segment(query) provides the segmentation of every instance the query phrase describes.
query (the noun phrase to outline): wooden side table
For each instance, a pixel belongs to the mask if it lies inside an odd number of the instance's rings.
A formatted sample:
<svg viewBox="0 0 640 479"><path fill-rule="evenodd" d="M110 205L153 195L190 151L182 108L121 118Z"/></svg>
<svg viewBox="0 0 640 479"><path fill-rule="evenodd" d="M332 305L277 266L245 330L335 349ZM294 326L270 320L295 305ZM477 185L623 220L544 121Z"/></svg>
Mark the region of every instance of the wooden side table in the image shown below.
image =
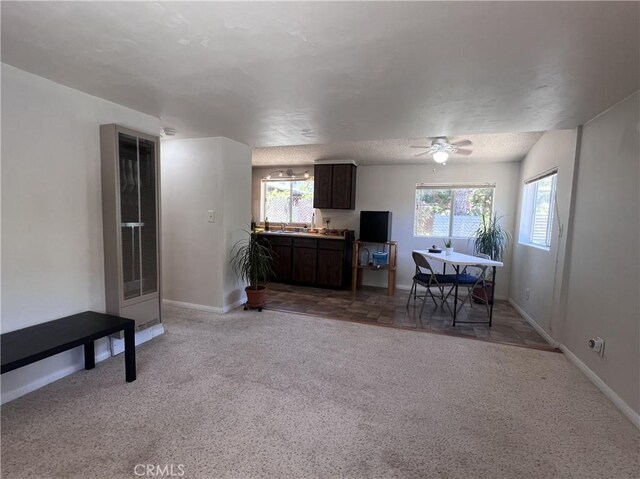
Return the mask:
<svg viewBox="0 0 640 479"><path fill-rule="evenodd" d="M354 292L362 286L362 278L364 270L383 271L387 271L387 294L392 297L395 293L396 285L397 253L397 242L393 241L384 243L379 243L363 242L358 240L354 242L352 265L352 291ZM360 251L364 244L383 244L388 251L388 264L374 267L372 263L365 265L360 264Z"/></svg>

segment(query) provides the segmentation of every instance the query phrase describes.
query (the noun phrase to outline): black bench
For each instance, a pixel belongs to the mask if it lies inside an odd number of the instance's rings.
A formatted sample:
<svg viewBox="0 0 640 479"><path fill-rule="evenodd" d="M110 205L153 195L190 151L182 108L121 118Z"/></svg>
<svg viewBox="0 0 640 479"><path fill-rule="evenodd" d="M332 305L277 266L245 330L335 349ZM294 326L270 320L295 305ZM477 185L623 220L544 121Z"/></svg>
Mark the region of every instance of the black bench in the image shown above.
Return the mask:
<svg viewBox="0 0 640 479"><path fill-rule="evenodd" d="M135 321L116 316L89 311L81 313L7 333L0 335L1 359L1 374L5 373L76 347L84 345L85 370L89 370L95 368L95 358L94 341L124 330L126 382L133 382L136 378L135 349Z"/></svg>

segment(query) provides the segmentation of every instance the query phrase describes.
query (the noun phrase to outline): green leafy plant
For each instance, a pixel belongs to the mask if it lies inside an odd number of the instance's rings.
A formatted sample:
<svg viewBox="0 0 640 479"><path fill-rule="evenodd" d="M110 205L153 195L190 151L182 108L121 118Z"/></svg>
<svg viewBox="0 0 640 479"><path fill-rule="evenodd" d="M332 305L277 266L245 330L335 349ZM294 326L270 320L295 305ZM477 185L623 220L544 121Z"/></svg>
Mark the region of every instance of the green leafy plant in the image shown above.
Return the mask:
<svg viewBox="0 0 640 479"><path fill-rule="evenodd" d="M504 255L508 249L512 240L511 233L507 230L499 223L502 217L498 217L496 213L493 216L489 215L482 216L482 222L474 234L474 252L487 254L494 260L501 261Z"/></svg>
<svg viewBox="0 0 640 479"><path fill-rule="evenodd" d="M253 289L258 289L260 283L265 283L270 275L273 273L272 265L273 259L270 249L259 242L257 233L247 231L249 238L244 238L235 243L232 249L230 262L233 270L238 277L243 280Z"/></svg>
<svg viewBox="0 0 640 479"><path fill-rule="evenodd" d="M445 248L451 248L453 247L453 243L451 238L448 239L443 241Z"/></svg>

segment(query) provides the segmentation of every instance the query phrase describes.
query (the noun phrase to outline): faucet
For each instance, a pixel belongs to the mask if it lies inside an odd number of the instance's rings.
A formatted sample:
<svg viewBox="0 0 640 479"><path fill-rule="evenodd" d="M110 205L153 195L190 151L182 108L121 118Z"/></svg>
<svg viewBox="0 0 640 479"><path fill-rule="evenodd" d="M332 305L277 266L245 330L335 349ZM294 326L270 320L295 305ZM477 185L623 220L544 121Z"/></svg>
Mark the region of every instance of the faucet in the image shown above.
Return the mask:
<svg viewBox="0 0 640 479"><path fill-rule="evenodd" d="M287 224L283 222L282 224L281 222L281 231L285 231L286 225Z"/></svg>

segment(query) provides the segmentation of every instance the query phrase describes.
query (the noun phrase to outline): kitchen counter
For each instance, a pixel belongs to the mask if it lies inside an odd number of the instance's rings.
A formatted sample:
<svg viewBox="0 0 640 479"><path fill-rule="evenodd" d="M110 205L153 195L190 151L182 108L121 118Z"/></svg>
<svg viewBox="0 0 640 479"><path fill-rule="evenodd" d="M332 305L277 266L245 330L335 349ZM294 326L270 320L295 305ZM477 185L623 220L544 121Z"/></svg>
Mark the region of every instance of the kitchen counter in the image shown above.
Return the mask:
<svg viewBox="0 0 640 479"><path fill-rule="evenodd" d="M274 231L266 231L258 232L259 235L268 235L286 237L296 237L313 238L326 239L341 240L345 240L345 237L342 235L333 235L318 233L310 233L287 231L281 231L278 230Z"/></svg>
<svg viewBox="0 0 640 479"><path fill-rule="evenodd" d="M303 233L305 232L275 230L258 232L257 237L258 242L269 249L273 254L272 274L270 276L271 281L281 282L337 289L347 289L351 283L354 236L354 230L348 230L342 234Z"/></svg>

